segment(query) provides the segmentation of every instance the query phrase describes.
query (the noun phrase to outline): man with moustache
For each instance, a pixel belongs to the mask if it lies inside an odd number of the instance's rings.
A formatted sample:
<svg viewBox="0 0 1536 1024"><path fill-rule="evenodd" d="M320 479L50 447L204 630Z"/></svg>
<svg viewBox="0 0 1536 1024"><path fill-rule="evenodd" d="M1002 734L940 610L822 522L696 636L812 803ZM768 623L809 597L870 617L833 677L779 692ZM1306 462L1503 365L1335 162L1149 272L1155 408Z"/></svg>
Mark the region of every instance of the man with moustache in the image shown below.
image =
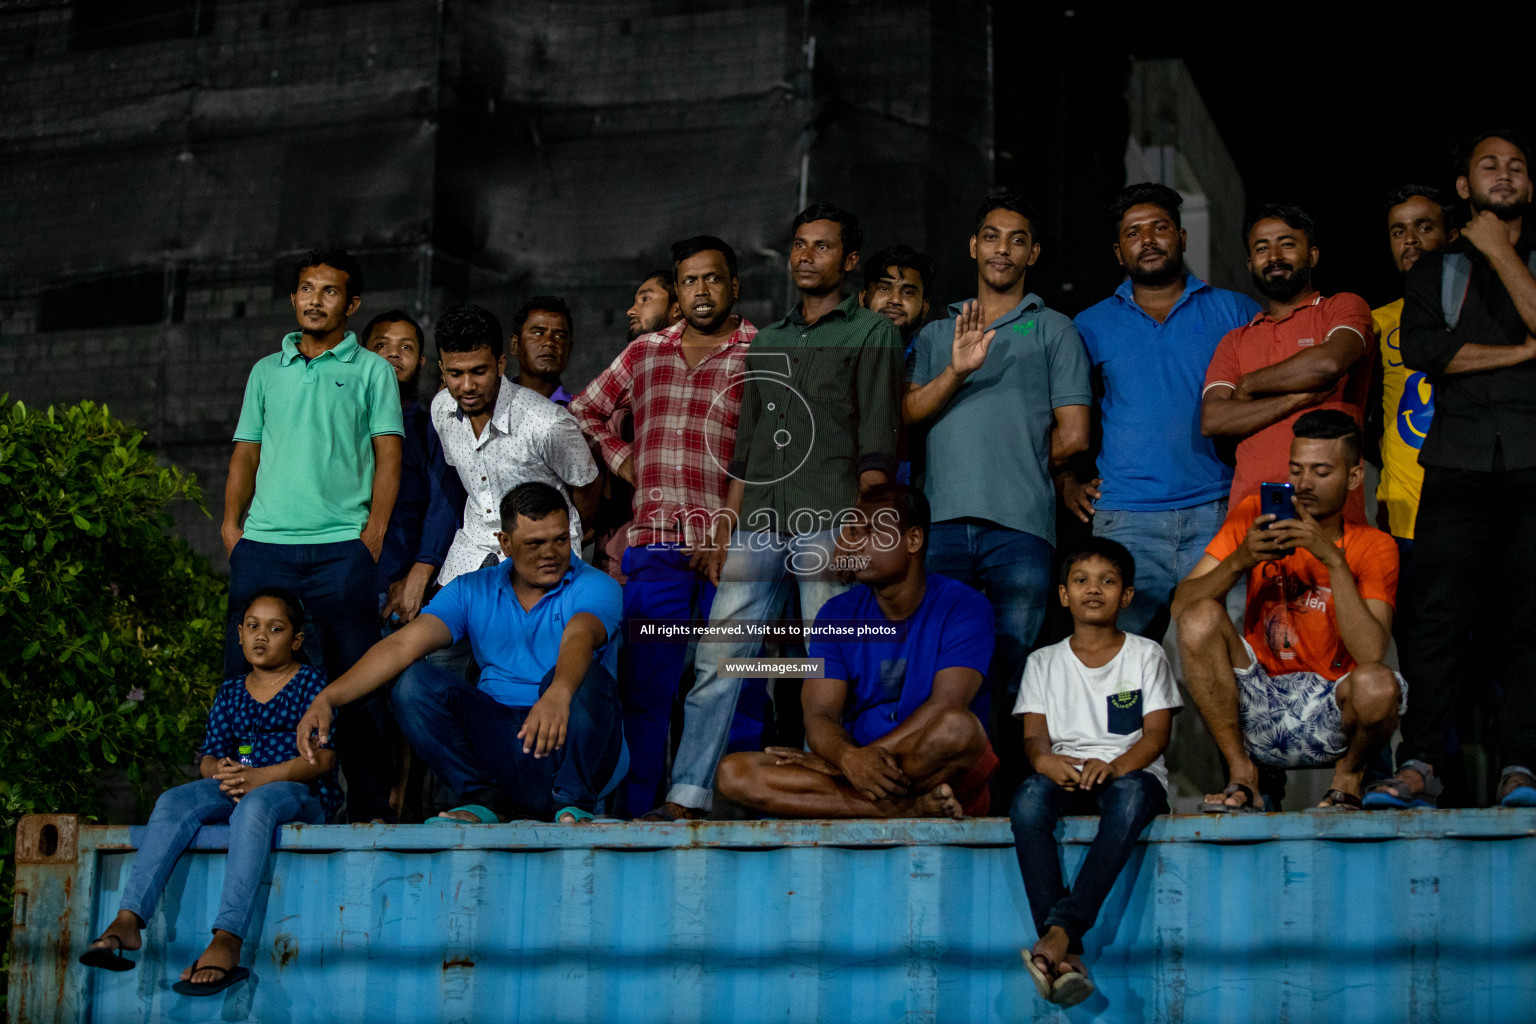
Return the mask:
<svg viewBox="0 0 1536 1024"><path fill-rule="evenodd" d="M715 592L709 570L724 553L712 550L714 520L726 505L731 480L725 470L733 455L748 349L758 329L734 309L739 293L736 254L728 244L712 236L695 236L672 245L676 291L684 305L682 321L636 339L571 402L571 412L612 473L635 489L634 516L624 557L624 621L708 619ZM641 814L660 803L672 706L681 685L689 641L629 642L620 681L631 767L621 795L621 806ZM626 441L612 426L617 412L632 414L633 441Z"/></svg>
<svg viewBox="0 0 1536 1024"><path fill-rule="evenodd" d="M926 321L930 306L929 297L935 270L931 259L909 246L898 244L876 252L866 264L865 283L860 295L860 302L864 307L889 319L901 333L905 345L904 358L910 361L914 336ZM908 453L921 448L920 436L905 436L896 476L897 483L908 484L912 475L912 462Z"/></svg>
<svg viewBox="0 0 1536 1024"><path fill-rule="evenodd" d="M506 379L502 328L494 315L479 306L463 304L444 311L435 329L444 386L431 403L431 422L442 443L445 462L456 470L468 495L462 519L437 580L442 585L504 557L498 534L501 530L500 497L523 482L547 483L567 496L572 547L578 551L582 540L581 514L591 514L600 484L598 469L576 423L567 410L539 393Z"/></svg>
<svg viewBox="0 0 1536 1024"><path fill-rule="evenodd" d="M633 303L627 312L628 338L632 342L642 335L657 332L678 322L683 316L678 300L673 271L658 269L650 273L636 290Z"/></svg>
<svg viewBox="0 0 1536 1024"><path fill-rule="evenodd" d="M426 593L445 558L458 524L458 511L465 497L456 476L443 463L440 443L418 398L418 382L423 360L423 335L420 325L404 310L390 309L371 319L361 333L364 347L383 357L393 368L399 388L404 435L401 481L375 574L375 585L381 596L381 617L387 626L396 627L413 619L423 605Z"/></svg>
<svg viewBox="0 0 1536 1024"><path fill-rule="evenodd" d="M289 296L300 329L283 338L281 350L256 362L247 381L229 468L222 534L230 560L230 606L237 616L260 587L283 586L299 595L319 636L319 655L329 677L345 673L377 637L375 567L384 543L400 479L402 425L397 382L388 362L361 347L346 323L361 305L362 273L355 259L341 248L321 248L302 255L292 273ZM390 771L388 742L377 724L383 713L376 705L366 714L351 711L337 745L346 779L349 821L387 820ZM247 668L232 615L226 643L224 677L245 676Z"/></svg>
<svg viewBox="0 0 1536 1024"><path fill-rule="evenodd" d="M1434 413L1433 389L1423 371L1410 371L1402 361L1400 332L1403 298L1372 311L1382 368L1382 399L1381 474L1378 489L1378 524L1395 537L1405 561L1412 541L1424 475L1417 459ZM1389 248L1394 267L1404 278L1422 255L1439 250L1457 237L1458 229L1449 223L1450 197L1434 187L1408 184L1392 193L1386 201ZM1407 603L1400 580L1398 626L1409 620L1401 606Z"/></svg>
<svg viewBox="0 0 1536 1024"><path fill-rule="evenodd" d="M1458 152L1456 189L1470 205L1471 219L1446 251L1422 254L1408 272L1401 330L1403 363L1426 374L1435 391L1435 414L1418 458L1425 475L1414 533L1414 626L1403 655L1404 671L1415 691L1403 724L1397 775L1370 788L1367 806L1410 806L1434 802L1443 788L1435 770L1443 765L1469 629L1496 574L1497 608L1509 617L1489 630L1507 643L1501 678L1504 690L1498 720L1500 779L1495 798L1505 806L1536 806L1536 602L1536 335L1536 262L1525 229L1533 195L1528 143L1515 133L1499 129L1476 136Z"/></svg>
<svg viewBox="0 0 1536 1024"><path fill-rule="evenodd" d="M907 424L926 424L924 489L934 520L926 569L978 588L992 601L996 642L989 677L995 740L1004 765L998 798L1008 797L1023 765L1022 734L1008 722L1026 660L1041 625L1051 587L1051 566L1055 534L1055 496L1051 472L1089 445L1089 364L1080 337L1068 317L1045 307L1042 299L1026 288L1026 274L1041 252L1033 207L1019 194L1007 193L988 197L978 208L968 249L977 266L977 299L949 306L949 318L928 323L915 340L903 407Z"/></svg>
<svg viewBox="0 0 1536 1024"><path fill-rule="evenodd" d="M731 478L724 515L716 516L708 570L717 587L710 623L760 620L774 615L791 586L798 592L801 619L811 624L827 599L847 589L833 566L837 517L853 507L859 493L894 476L900 421L898 394L902 355L900 335L889 320L860 306L856 295L843 295L846 278L858 265L863 231L856 216L830 203L815 203L794 218L788 267L801 298L785 317L761 330L751 345L732 457L726 468ZM742 679L720 676L721 661L753 657L762 644L752 639L698 644L696 656L697 682L685 701L684 729L666 802L643 817L651 821L701 817L711 808L716 767L727 741ZM705 317L719 302L688 290L679 279L679 294L685 313Z"/></svg>
<svg viewBox="0 0 1536 1024"><path fill-rule="evenodd" d="M1137 587L1128 607L1122 611L1117 624L1125 631L1159 640L1166 628L1173 590L1201 558L1204 548L1226 518L1232 474L1211 440L1200 433L1200 388L1217 344L1227 332L1247 324L1260 310L1246 295L1213 287L1190 274L1183 261L1187 235L1180 223L1181 194L1164 184L1142 183L1124 188L1109 208L1116 260L1128 275L1113 295L1081 313L1075 321L1100 384L1102 437L1095 478L1080 482L1070 466L1059 475L1064 505L1082 521L1091 521L1094 534L1121 542L1135 557Z"/></svg>
<svg viewBox="0 0 1536 1024"><path fill-rule="evenodd" d="M1236 458L1229 501L1232 508L1257 491L1261 482L1284 482L1287 477L1292 425L1305 409L1341 409L1362 423L1375 344L1369 307L1359 296L1343 292L1326 298L1312 286L1312 271L1318 261L1317 232L1311 217L1296 206L1268 203L1261 206L1245 228L1249 270L1266 303L1265 310L1221 339L1206 373L1201 406L1201 433L1206 437L1236 440ZM1363 496L1358 489L1350 493L1344 514L1355 522L1364 522Z"/></svg>
<svg viewBox="0 0 1536 1024"><path fill-rule="evenodd" d="M562 298L540 295L529 299L515 314L510 341L518 366L517 385L529 389L562 406L568 406L573 396L563 388L561 378L570 361L573 325L570 309Z"/></svg>

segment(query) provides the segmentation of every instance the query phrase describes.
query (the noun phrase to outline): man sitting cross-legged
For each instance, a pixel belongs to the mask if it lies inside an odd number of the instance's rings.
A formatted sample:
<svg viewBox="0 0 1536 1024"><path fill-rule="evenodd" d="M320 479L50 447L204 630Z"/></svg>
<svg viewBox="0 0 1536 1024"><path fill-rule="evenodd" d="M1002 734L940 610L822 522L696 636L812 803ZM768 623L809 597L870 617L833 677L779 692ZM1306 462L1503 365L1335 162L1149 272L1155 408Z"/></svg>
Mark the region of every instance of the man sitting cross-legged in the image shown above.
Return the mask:
<svg viewBox="0 0 1536 1024"><path fill-rule="evenodd" d="M313 737L325 744L335 709L363 697L399 675L390 698L395 718L414 749L462 805L439 817L472 822L497 820L489 805L499 797L519 816L566 822L586 821L618 768L622 748L621 713L614 675L616 652L610 641L621 619L621 590L611 577L571 556L566 498L551 485L529 481L514 488L501 499L501 528L496 535L505 561L454 578L415 619L371 648L355 666L320 692L297 727L299 751L309 761L317 757ZM480 671L478 686L423 660L423 656L467 636Z"/></svg>
<svg viewBox="0 0 1536 1024"><path fill-rule="evenodd" d="M1381 663L1390 641L1398 566L1397 546L1387 533L1343 519L1348 495L1362 485L1361 432L1352 415L1336 410L1317 410L1294 423L1289 465L1296 519L1260 513L1260 496L1249 496L1236 506L1204 555L1176 591L1174 606L1186 684L1229 767L1230 783L1222 794L1208 796L1202 812L1256 812L1257 763L1277 768L1334 766L1332 783L1319 808L1357 809L1367 760L1393 734L1406 696L1406 683ZM1246 574L1248 583L1244 636L1239 636L1224 608L1226 592Z"/></svg>
<svg viewBox="0 0 1536 1024"><path fill-rule="evenodd" d="M998 761L973 710L992 654L992 610L982 594L949 578L926 572L923 563L931 516L923 493L901 484L881 484L865 492L838 537L838 557L860 585L827 601L817 618L817 628L896 625L896 635L891 640L812 638L809 657L824 660L824 679L806 679L801 697L809 752L782 747L726 756L719 765L716 784L727 799L760 812L790 819L985 815L989 806L988 781Z"/></svg>

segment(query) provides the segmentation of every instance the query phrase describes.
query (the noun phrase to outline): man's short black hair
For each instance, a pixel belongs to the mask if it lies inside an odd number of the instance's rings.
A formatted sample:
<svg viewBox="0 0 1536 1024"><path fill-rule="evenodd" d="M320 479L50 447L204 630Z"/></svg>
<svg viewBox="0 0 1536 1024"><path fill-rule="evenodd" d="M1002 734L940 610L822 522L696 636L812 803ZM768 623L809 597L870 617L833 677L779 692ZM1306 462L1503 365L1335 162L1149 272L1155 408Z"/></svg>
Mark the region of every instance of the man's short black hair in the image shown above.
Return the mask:
<svg viewBox="0 0 1536 1024"><path fill-rule="evenodd" d="M1491 138L1499 138L1516 147L1526 159L1529 166L1532 150L1524 134L1511 129L1500 127L1495 127L1479 133L1456 147L1453 154L1453 174L1457 177L1469 175L1472 157L1478 145Z"/></svg>
<svg viewBox="0 0 1536 1024"><path fill-rule="evenodd" d="M1113 565L1120 573L1122 586L1129 588L1134 586L1135 572L1135 560L1129 550L1117 541L1099 536L1090 536L1067 549L1061 561L1059 575L1059 585L1066 586L1072 567L1076 564L1094 557L1099 557Z"/></svg>
<svg viewBox="0 0 1536 1024"><path fill-rule="evenodd" d="M503 353L504 336L498 319L488 309L469 303L462 303L449 308L439 318L435 328L435 340L440 354L446 352L463 353L489 346L493 359L500 359Z"/></svg>
<svg viewBox="0 0 1536 1024"><path fill-rule="evenodd" d="M414 330L419 347L425 344L424 334L420 325L413 317L403 310L395 308L380 313L369 320L361 332L357 335L360 343L366 347L372 332L378 325L402 322L406 323Z"/></svg>
<svg viewBox="0 0 1536 1024"><path fill-rule="evenodd" d="M647 274L642 280L642 286L651 281L657 281L666 292L671 302L677 302L677 294L674 270L670 272L665 269L657 269ZM728 258L728 265L734 257L732 253Z"/></svg>
<svg viewBox="0 0 1536 1024"><path fill-rule="evenodd" d="M737 278L737 256L731 246L716 236L708 235L699 235L674 242L671 247L671 257L673 265L672 283L669 287L669 291L676 299L675 284L677 268L682 262L701 252L718 251L723 255L731 278Z"/></svg>
<svg viewBox="0 0 1536 1024"><path fill-rule="evenodd" d="M1306 413L1296 420L1293 426L1293 437L1301 439L1344 440L1346 460L1351 467L1359 462L1363 448L1363 437L1361 427L1352 416L1340 410L1332 409L1318 409Z"/></svg>
<svg viewBox="0 0 1536 1024"><path fill-rule="evenodd" d="M922 532L923 539L919 555L927 550L931 533L931 508L928 500L921 490L901 483L888 482L872 486L859 496L859 502L868 505L889 506L896 510L898 529L904 534L908 529L917 528Z"/></svg>
<svg viewBox="0 0 1536 1024"><path fill-rule="evenodd" d="M363 272L356 259L343 248L331 246L313 248L303 254L293 266L289 290L290 294L297 293L303 271L312 267L327 266L347 274L347 288L346 297L348 301L364 292Z"/></svg>
<svg viewBox="0 0 1536 1024"><path fill-rule="evenodd" d="M1242 235L1245 250L1253 227L1260 221L1268 219L1278 219L1294 230L1303 231L1306 235L1309 246L1316 246L1318 239L1316 226L1312 217L1298 205L1276 202L1266 202L1255 207L1244 223Z"/></svg>
<svg viewBox="0 0 1536 1024"><path fill-rule="evenodd" d="M1401 186L1386 195L1383 209L1385 213L1415 197L1423 197L1440 207L1449 227L1449 220L1454 201L1451 195L1443 190L1432 186L1412 183Z"/></svg>
<svg viewBox="0 0 1536 1024"><path fill-rule="evenodd" d="M565 318L568 332L574 336L574 323L569 307L561 297L542 295L536 295L524 303L514 315L510 333L519 335L528 317L535 311L560 314Z"/></svg>
<svg viewBox="0 0 1536 1024"><path fill-rule="evenodd" d="M990 194L979 206L976 211L974 234L979 234L985 224L987 215L995 210L1004 209L1015 213L1025 218L1029 222L1032 234L1039 235L1036 223L1037 217L1033 204L1021 193L1014 190Z"/></svg>
<svg viewBox="0 0 1536 1024"><path fill-rule="evenodd" d="M508 491L501 500L499 509L503 531L511 535L517 516L537 522L558 511L570 514L564 497L558 489L546 483L531 481L519 485Z"/></svg>
<svg viewBox="0 0 1536 1024"><path fill-rule="evenodd" d="M792 224L791 233L793 234L804 224L820 220L829 220L837 222L840 227L840 237L844 257L861 251L863 240L863 232L859 219L850 212L830 203L818 202L807 207L796 216Z"/></svg>
<svg viewBox="0 0 1536 1024"><path fill-rule="evenodd" d="M905 244L896 244L880 250L863 263L863 279L865 288L884 277L889 268L895 267L901 270L909 269L918 273L926 298L930 290L935 271L933 261L926 255Z"/></svg>
<svg viewBox="0 0 1536 1024"><path fill-rule="evenodd" d="M1146 204L1157 206L1167 213L1177 229L1182 227L1180 208L1184 199L1181 194L1165 184L1146 182L1124 187L1108 208L1109 221L1115 238L1119 237L1120 226L1126 212L1136 206Z"/></svg>
<svg viewBox="0 0 1536 1024"><path fill-rule="evenodd" d="M302 632L306 617L306 613L302 600L290 589L277 586L268 586L260 589L250 597L242 611L242 617L247 614L257 600L265 598L276 600L283 605L290 624L295 632Z"/></svg>

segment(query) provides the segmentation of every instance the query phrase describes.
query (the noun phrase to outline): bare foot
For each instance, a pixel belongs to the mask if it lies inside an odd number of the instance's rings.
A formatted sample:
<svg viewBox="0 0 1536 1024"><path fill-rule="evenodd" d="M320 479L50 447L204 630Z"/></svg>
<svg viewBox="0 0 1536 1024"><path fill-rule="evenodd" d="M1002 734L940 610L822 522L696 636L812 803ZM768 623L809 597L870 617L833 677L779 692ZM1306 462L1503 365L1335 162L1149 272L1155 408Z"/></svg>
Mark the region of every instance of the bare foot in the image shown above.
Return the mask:
<svg viewBox="0 0 1536 1024"><path fill-rule="evenodd" d="M634 820L646 822L666 822L672 820L698 820L705 817L705 812L699 809L688 807L675 802L667 801L657 808L640 816Z"/></svg>
<svg viewBox="0 0 1536 1024"><path fill-rule="evenodd" d="M1064 962L1072 958L1067 952L1070 942L1068 935L1060 926L1052 926L1038 940L1031 950L1031 956L1044 956L1052 965L1052 975L1056 972Z"/></svg>
<svg viewBox="0 0 1536 1024"><path fill-rule="evenodd" d="M216 982L224 976L224 972L207 968L223 968L227 971L238 965L243 940L226 931L216 929L209 944L196 960L195 965L200 968L194 972L193 965L189 965L181 974L181 980L201 984Z"/></svg>
<svg viewBox="0 0 1536 1024"><path fill-rule="evenodd" d="M1063 972L1074 972L1087 976L1087 971L1085 965L1081 958L1078 954L1068 953L1060 961L1061 967Z"/></svg>
<svg viewBox="0 0 1536 1024"><path fill-rule="evenodd" d="M1244 786L1253 794L1253 806L1262 808L1262 798L1258 795L1259 783L1257 768L1250 762L1243 769L1233 765L1228 788L1239 785ZM1229 807L1237 808L1249 805L1248 795L1238 790L1233 790L1229 793L1224 792L1204 795L1203 801L1208 804L1224 804Z"/></svg>
<svg viewBox="0 0 1536 1024"><path fill-rule="evenodd" d="M121 949L125 951L132 951L140 949L142 945L141 929L144 925L133 911L120 910L112 922L104 931L101 937L91 943L89 948Z"/></svg>
<svg viewBox="0 0 1536 1024"><path fill-rule="evenodd" d="M963 819L963 810L961 805L948 784L941 784L928 792L917 797L913 804L913 815L924 817L947 817L957 820Z"/></svg>
<svg viewBox="0 0 1536 1024"><path fill-rule="evenodd" d="M466 810L452 810L440 812L437 817L441 818L475 824L483 824L482 820L474 812Z"/></svg>

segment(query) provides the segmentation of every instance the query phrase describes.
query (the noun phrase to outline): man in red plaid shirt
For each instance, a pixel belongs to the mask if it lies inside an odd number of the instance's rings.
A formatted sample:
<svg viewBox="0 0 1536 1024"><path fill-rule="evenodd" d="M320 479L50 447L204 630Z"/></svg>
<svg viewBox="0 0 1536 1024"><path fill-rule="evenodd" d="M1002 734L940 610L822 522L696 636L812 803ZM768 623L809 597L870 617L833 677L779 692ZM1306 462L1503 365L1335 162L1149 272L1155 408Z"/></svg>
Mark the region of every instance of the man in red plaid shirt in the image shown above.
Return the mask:
<svg viewBox="0 0 1536 1024"><path fill-rule="evenodd" d="M570 411L612 472L635 487L634 518L622 566L626 578L623 619L708 619L715 588L710 581L725 553L713 546L714 522L726 505L747 350L758 329L733 310L739 291L734 250L717 237L699 236L676 243L671 249L683 321L633 340L610 366L571 402ZM641 812L655 805L661 796L671 709L683 676L688 640L626 643L621 685L631 769L621 794L621 805ZM754 720L759 733L767 694L761 680L739 702L738 727ZM632 413L634 442L625 442L612 427L615 411L626 408Z"/></svg>

